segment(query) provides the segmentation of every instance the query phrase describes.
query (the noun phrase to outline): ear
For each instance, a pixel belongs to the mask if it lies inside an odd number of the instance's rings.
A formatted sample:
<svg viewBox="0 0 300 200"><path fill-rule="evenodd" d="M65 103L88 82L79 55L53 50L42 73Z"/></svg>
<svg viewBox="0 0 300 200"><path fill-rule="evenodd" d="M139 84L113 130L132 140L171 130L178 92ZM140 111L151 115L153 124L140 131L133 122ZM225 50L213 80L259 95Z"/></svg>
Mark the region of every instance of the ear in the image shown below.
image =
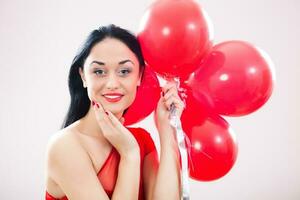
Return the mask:
<svg viewBox="0 0 300 200"><path fill-rule="evenodd" d="M87 86L85 78L85 75L82 67L79 67L79 73L81 77L83 83L83 87L86 88Z"/></svg>
<svg viewBox="0 0 300 200"><path fill-rule="evenodd" d="M138 83L137 85L140 86L141 84L141 78L139 78Z"/></svg>
<svg viewBox="0 0 300 200"><path fill-rule="evenodd" d="M139 77L137 85L140 86L141 84L143 74L141 73L139 76Z"/></svg>
<svg viewBox="0 0 300 200"><path fill-rule="evenodd" d="M141 77L140 75L138 81L137 86L140 86L141 84Z"/></svg>

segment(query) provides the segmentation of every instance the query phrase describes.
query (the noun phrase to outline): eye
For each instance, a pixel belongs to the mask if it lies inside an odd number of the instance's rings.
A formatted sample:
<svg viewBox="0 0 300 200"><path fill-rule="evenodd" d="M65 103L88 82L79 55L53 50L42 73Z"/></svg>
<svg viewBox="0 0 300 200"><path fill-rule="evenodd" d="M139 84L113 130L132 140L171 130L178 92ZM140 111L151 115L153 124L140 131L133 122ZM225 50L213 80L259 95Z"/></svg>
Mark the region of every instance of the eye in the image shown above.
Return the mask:
<svg viewBox="0 0 300 200"><path fill-rule="evenodd" d="M104 70L96 70L93 72L97 75L104 75L105 71L104 73Z"/></svg>
<svg viewBox="0 0 300 200"><path fill-rule="evenodd" d="M131 70L129 69L121 69L120 72L121 75L124 76L125 76L131 72Z"/></svg>

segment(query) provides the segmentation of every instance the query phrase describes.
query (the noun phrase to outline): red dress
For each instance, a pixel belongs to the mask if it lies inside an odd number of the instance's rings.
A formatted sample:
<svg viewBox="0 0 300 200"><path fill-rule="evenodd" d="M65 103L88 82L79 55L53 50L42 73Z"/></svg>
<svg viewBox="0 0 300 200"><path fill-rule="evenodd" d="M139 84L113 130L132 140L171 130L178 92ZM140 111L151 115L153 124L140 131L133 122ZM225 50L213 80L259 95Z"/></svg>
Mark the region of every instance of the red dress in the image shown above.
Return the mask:
<svg viewBox="0 0 300 200"><path fill-rule="evenodd" d="M118 175L118 167L120 159L120 156L116 149L113 147L108 157L103 165L97 175L100 182L109 197L111 198L113 193L116 182ZM141 128L134 128L126 127L133 135L137 141L139 145L140 149L140 159L141 157L140 173L139 200L143 200L145 199L144 195L142 175L143 163L144 157L149 153L155 149L155 146L151 137L149 133L145 130ZM46 191L45 200L68 200L66 196L63 197L59 199L55 198Z"/></svg>

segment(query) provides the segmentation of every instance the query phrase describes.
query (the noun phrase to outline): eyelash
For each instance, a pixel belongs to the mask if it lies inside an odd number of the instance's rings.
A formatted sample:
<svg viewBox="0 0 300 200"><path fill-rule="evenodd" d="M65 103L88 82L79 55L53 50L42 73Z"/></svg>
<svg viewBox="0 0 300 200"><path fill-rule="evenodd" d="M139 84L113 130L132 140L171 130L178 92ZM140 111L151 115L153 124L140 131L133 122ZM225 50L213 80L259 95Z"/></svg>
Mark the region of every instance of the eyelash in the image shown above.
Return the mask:
<svg viewBox="0 0 300 200"><path fill-rule="evenodd" d="M103 72L103 70L97 70L93 72L97 75L101 75L103 74L98 74L98 72Z"/></svg>
<svg viewBox="0 0 300 200"><path fill-rule="evenodd" d="M105 70L96 70L93 72L97 75L98 75L102 76L104 71ZM123 72L121 76L125 76L129 74L131 71L130 69L124 69L120 70L122 72L126 71L128 73L124 74L123 75ZM100 74L97 72L102 72Z"/></svg>
<svg viewBox="0 0 300 200"><path fill-rule="evenodd" d="M122 72L123 75L125 71L126 72L125 76L126 75L128 74L132 71L129 69L123 69L119 71Z"/></svg>

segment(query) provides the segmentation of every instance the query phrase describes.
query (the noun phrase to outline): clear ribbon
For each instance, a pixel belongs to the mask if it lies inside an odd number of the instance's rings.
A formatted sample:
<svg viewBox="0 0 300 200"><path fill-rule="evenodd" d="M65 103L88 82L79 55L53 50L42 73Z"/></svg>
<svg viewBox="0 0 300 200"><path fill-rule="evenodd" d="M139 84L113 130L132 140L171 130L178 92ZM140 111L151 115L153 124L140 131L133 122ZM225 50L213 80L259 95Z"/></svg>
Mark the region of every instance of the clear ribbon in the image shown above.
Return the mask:
<svg viewBox="0 0 300 200"><path fill-rule="evenodd" d="M171 104L170 111L170 123L175 129L176 133L176 137L178 145L181 158L181 164L182 168L180 173L181 175L181 200L190 200L189 180L188 165L188 153L187 148L185 142L185 134L182 128L181 122L179 117L176 113L176 108L174 104ZM175 79L175 80L177 84L177 89L179 89L179 79Z"/></svg>

